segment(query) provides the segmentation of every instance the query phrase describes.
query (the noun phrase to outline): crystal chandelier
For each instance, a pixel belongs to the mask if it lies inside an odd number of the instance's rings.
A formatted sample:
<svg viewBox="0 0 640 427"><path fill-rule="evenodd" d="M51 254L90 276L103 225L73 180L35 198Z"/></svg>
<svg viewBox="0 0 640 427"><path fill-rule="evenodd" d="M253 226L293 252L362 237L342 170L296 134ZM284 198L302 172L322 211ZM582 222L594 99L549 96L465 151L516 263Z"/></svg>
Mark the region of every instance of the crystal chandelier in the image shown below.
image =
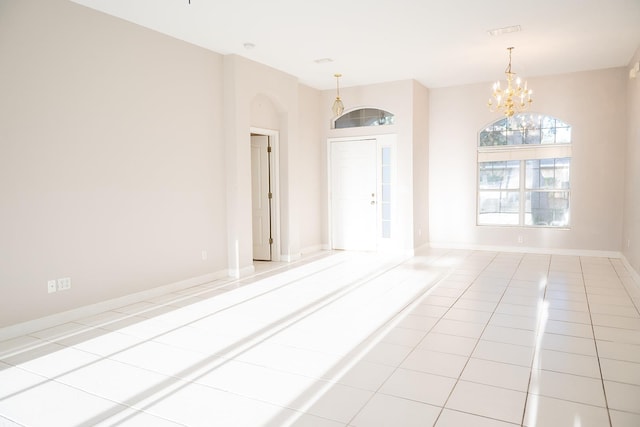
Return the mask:
<svg viewBox="0 0 640 427"><path fill-rule="evenodd" d="M506 117L510 118L516 113L524 111L528 109L532 102L532 90L527 87L526 80L523 87L520 77L515 78L516 74L511 68L511 58L513 47L509 47L509 62L505 72L507 83L507 87L502 89L499 80L493 84L492 98L489 99L488 104L489 109L492 113L498 111L503 112ZM494 99L496 103L494 106Z"/></svg>
<svg viewBox="0 0 640 427"><path fill-rule="evenodd" d="M336 77L337 96L332 106L332 111L334 115L334 117L338 117L339 116L343 113L344 109L344 107L343 103L340 98L339 87L339 79L342 75L338 73L333 75Z"/></svg>

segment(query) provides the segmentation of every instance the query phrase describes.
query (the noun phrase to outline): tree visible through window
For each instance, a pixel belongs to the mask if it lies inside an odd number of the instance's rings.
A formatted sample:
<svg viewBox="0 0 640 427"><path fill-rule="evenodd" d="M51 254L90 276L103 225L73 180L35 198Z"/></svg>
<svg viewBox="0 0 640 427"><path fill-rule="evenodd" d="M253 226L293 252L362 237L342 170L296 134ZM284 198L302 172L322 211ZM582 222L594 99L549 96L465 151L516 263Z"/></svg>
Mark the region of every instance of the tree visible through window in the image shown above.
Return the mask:
<svg viewBox="0 0 640 427"><path fill-rule="evenodd" d="M505 118L491 124L480 132L478 143L478 197L477 220L478 225L495 225L561 227L569 227L571 140L571 126L553 117L536 114L518 114L509 119Z"/></svg>

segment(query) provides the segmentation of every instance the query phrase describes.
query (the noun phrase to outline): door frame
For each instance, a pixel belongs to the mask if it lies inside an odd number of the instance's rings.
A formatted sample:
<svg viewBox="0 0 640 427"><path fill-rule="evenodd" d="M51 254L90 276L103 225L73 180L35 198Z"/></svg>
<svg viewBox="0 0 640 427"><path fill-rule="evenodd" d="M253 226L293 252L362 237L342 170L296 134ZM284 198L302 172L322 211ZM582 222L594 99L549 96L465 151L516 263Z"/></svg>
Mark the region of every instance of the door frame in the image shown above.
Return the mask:
<svg viewBox="0 0 640 427"><path fill-rule="evenodd" d="M328 138L326 148L327 170L326 182L327 186L327 238L329 250L333 249L332 199L331 188L332 171L331 156L331 144L335 143L355 141L372 140L376 140L376 168L377 172L376 193L380 197L382 193L381 178L381 149L388 146L391 150L391 187L392 191L391 196L391 238L381 238L381 203L377 200L376 249L379 252L392 252L397 250L398 245L401 240L399 235L398 208L399 189L397 183L397 134L392 134L366 135L343 137L336 137Z"/></svg>
<svg viewBox="0 0 640 427"><path fill-rule="evenodd" d="M279 131L271 129L250 127L249 135L254 134L267 136L271 147L270 166L270 173L271 185L273 196L271 202L271 219L273 244L271 254L271 261L280 261L281 245L280 212L280 189L279 178L280 174L279 163ZM250 172L253 173L253 166ZM250 145L250 137L249 142Z"/></svg>

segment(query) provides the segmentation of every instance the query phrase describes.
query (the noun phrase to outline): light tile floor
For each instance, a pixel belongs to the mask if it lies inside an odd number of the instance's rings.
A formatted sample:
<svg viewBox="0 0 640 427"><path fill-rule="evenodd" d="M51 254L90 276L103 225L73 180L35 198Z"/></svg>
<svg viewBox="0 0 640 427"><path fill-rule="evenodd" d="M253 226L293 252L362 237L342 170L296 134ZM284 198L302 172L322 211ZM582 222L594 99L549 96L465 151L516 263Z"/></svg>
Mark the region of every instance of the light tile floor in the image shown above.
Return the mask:
<svg viewBox="0 0 640 427"><path fill-rule="evenodd" d="M257 264L257 273L245 279L216 281L0 343L0 426L360 426L450 426L640 427L640 287L618 259L431 249L408 260L361 253L319 253L292 264Z"/></svg>

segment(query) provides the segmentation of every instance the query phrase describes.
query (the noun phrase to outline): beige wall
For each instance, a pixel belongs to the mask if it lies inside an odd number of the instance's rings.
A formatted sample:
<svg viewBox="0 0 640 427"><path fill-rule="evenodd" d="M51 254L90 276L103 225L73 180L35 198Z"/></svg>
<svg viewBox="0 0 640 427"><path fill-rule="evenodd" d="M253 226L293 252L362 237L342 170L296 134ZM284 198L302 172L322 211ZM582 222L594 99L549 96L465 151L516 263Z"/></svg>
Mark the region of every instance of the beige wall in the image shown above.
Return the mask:
<svg viewBox="0 0 640 427"><path fill-rule="evenodd" d="M414 247L417 248L426 244L429 242L429 192L428 194L429 183L429 91L423 86L414 81L413 100L413 195L414 220L413 231Z"/></svg>
<svg viewBox="0 0 640 427"><path fill-rule="evenodd" d="M321 215L325 201L319 194L322 147L317 116L320 92L300 85L295 77L231 54L225 57L63 0L42 2L17 0L0 3L0 67L7 71L0 82L1 102L0 210L3 220L0 226L0 284L7 297L1 300L0 327L46 316L169 284L229 273L234 276L252 270L249 134L252 127L271 129L279 133L278 159L279 247L281 260L295 260L303 251L321 248ZM48 295L47 280L71 276L73 289Z"/></svg>
<svg viewBox="0 0 640 427"><path fill-rule="evenodd" d="M626 163L625 172L625 185L624 224L622 235L622 250L625 257L638 274L640 271L640 72L635 79L626 79L627 89L627 116L628 120L627 135L627 144L625 156ZM640 59L640 46L630 62L629 69Z"/></svg>
<svg viewBox="0 0 640 427"><path fill-rule="evenodd" d="M573 128L573 155L571 169L571 230L504 227L476 227L476 152L478 132L487 124L500 117L482 107L488 97L490 84L483 84L430 90L430 145L429 149L430 217L430 241L435 245L495 246L577 250L620 251L621 241L626 129L626 117L623 112L626 86L626 70L621 68L529 79L529 83L535 92L533 111L554 116L571 124ZM523 237L523 243L518 245L518 235Z"/></svg>
<svg viewBox="0 0 640 427"><path fill-rule="evenodd" d="M325 165L322 161L323 148L325 143L320 138L322 122L317 119L322 116L320 112L321 104L321 92L300 84L299 91L299 105L300 109L299 120L300 124L299 129L299 162L301 166L298 176L299 184L302 189L300 196L302 200L299 205L300 223L300 244L301 252L310 252L320 250L324 235L322 233L322 217L327 203L322 192L323 180L322 182L323 170Z"/></svg>
<svg viewBox="0 0 640 427"><path fill-rule="evenodd" d="M3 0L0 4L0 214L0 327L186 279L206 275L226 268L226 215L219 207L226 191L222 150L222 56L108 16L64 0ZM72 277L72 289L48 295L47 279ZM201 251L207 251L207 261L202 260Z"/></svg>

